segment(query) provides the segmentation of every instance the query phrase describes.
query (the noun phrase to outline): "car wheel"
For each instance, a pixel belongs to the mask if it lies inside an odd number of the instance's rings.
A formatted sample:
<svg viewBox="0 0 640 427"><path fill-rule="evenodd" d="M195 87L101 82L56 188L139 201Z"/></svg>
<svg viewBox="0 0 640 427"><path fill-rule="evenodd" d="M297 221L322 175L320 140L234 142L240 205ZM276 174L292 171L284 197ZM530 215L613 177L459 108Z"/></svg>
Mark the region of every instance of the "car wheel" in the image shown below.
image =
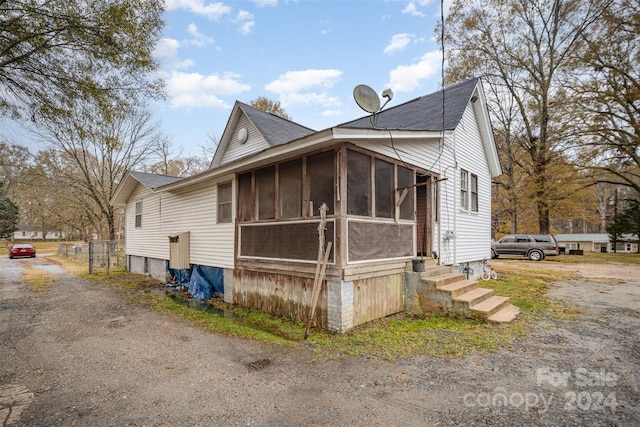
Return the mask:
<svg viewBox="0 0 640 427"><path fill-rule="evenodd" d="M495 251L494 249L491 249L492 257L492 259L497 259L499 256Z"/></svg>
<svg viewBox="0 0 640 427"><path fill-rule="evenodd" d="M9 256L9 259L13 259L13 256Z"/></svg>
<svg viewBox="0 0 640 427"><path fill-rule="evenodd" d="M543 258L544 257L542 252L537 250L533 250L529 252L528 256L529 260L534 261L541 261Z"/></svg>

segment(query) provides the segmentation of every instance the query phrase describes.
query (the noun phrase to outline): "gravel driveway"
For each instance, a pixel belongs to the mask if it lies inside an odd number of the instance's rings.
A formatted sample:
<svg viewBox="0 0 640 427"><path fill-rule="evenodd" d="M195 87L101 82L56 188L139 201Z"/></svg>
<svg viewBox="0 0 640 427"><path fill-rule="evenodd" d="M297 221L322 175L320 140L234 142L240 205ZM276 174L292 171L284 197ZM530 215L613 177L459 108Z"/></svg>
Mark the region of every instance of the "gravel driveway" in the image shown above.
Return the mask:
<svg viewBox="0 0 640 427"><path fill-rule="evenodd" d="M536 324L528 336L517 339L513 348L461 358L419 357L394 361L338 356L323 359L308 350L281 348L212 334L127 301L120 291L68 275L44 258L13 260L0 258L0 421L5 425L51 426L229 426L364 425L371 426L538 425L640 426L640 267L628 265L605 269L554 264L552 268L578 269L575 281L554 284L552 295L586 311L577 321L547 319ZM21 269L28 264L61 275L58 283L46 291L33 294L20 280Z"/></svg>

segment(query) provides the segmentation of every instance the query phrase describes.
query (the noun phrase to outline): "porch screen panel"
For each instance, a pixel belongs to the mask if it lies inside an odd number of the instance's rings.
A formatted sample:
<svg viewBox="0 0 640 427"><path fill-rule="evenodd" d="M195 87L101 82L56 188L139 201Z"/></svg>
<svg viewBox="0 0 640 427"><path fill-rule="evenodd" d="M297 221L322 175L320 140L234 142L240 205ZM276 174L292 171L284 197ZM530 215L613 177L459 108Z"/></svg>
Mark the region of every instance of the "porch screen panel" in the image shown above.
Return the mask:
<svg viewBox="0 0 640 427"><path fill-rule="evenodd" d="M252 221L253 208L254 204L251 186L252 175L250 172L239 175L238 182L238 217L239 221Z"/></svg>
<svg viewBox="0 0 640 427"><path fill-rule="evenodd" d="M240 257L254 257L280 259L318 261L318 223L314 221L303 223L285 223L253 225L240 225ZM328 221L325 233L325 242L334 241L334 221ZM329 259L333 261L333 248Z"/></svg>
<svg viewBox="0 0 640 427"><path fill-rule="evenodd" d="M306 179L309 195L309 216L320 216L319 210L323 202L326 203L328 208L327 214L334 214L334 178L335 168L334 161L335 153L331 151L307 157Z"/></svg>
<svg viewBox="0 0 640 427"><path fill-rule="evenodd" d="M394 170L393 164L376 158L375 163L375 216L377 217L392 218L394 213Z"/></svg>
<svg viewBox="0 0 640 427"><path fill-rule="evenodd" d="M348 246L349 262L382 259L388 259L412 256L413 252L413 224L402 224L371 222L348 221Z"/></svg>
<svg viewBox="0 0 640 427"><path fill-rule="evenodd" d="M293 218L302 216L302 158L288 162L279 165L279 192L280 214L280 218Z"/></svg>
<svg viewBox="0 0 640 427"><path fill-rule="evenodd" d="M400 219L412 220L414 217L414 197L415 188L409 188L408 193L400 206L400 210L399 215ZM398 188L414 185L414 172L407 168L400 166L397 167L398 183ZM402 194L402 190L397 193Z"/></svg>
<svg viewBox="0 0 640 427"><path fill-rule="evenodd" d="M354 151L348 149L347 154L347 210L349 215L371 216L371 193L372 189L371 180L371 157L367 155Z"/></svg>
<svg viewBox="0 0 640 427"><path fill-rule="evenodd" d="M256 181L256 185L257 215L257 219L275 219L275 167L273 166L256 171L255 177Z"/></svg>

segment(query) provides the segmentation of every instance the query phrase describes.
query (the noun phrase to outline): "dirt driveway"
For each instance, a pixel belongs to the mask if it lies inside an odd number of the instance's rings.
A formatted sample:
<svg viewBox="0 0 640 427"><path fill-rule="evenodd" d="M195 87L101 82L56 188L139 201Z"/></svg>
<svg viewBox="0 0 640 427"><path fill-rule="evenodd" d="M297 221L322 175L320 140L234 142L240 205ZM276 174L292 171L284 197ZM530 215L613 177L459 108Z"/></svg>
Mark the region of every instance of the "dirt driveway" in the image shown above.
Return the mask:
<svg viewBox="0 0 640 427"><path fill-rule="evenodd" d="M513 348L461 358L422 357L393 361L338 356L321 359L308 350L279 348L209 333L128 302L119 291L67 275L45 258L16 260L0 259L0 421L5 425L51 426L231 426L356 425L379 426L538 425L640 426L640 267L618 266L611 268L540 263L540 268L579 269L575 281L555 284L551 295L586 311L577 321L547 319L536 324L528 335L517 340ZM31 265L61 275L57 284L45 292L33 293L19 280L23 265Z"/></svg>

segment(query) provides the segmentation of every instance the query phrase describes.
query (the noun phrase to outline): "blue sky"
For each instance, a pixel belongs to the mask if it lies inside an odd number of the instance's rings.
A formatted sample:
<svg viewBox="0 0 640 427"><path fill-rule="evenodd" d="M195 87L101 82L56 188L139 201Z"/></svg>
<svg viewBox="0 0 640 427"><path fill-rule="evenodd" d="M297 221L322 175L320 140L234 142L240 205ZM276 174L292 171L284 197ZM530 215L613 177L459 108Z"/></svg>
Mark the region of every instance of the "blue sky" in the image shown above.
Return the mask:
<svg viewBox="0 0 640 427"><path fill-rule="evenodd" d="M391 106L437 90L440 86L441 53L434 37L434 30L440 16L440 2L436 0L396 0L300 1L266 0L213 2L206 0L166 0L166 28L155 53L162 63L161 77L166 80L167 100L153 106L156 115L173 144L175 150L184 149L183 154L199 154L209 135L221 138L235 100L247 103L261 96L280 102L293 121L319 131L366 114L353 102L353 88L359 84L367 84L379 93L390 87L394 94ZM450 2L446 0L445 12Z"/></svg>
<svg viewBox="0 0 640 427"><path fill-rule="evenodd" d="M172 143L175 155L203 155L202 146L209 144L209 135L221 138L235 100L247 103L261 96L280 102L293 121L316 130L321 130L366 115L353 100L353 88L360 83L370 86L380 95L385 88L392 88L395 98L387 105L392 106L440 89L441 55L438 44L434 39L434 30L440 18L440 0L234 0L223 2L207 0L166 0L165 30L154 52L162 65L160 75L166 82L166 100L149 106ZM26 133L20 124L0 117L0 133L5 140L27 146L34 152L45 147ZM444 0L445 14L452 0Z"/></svg>

